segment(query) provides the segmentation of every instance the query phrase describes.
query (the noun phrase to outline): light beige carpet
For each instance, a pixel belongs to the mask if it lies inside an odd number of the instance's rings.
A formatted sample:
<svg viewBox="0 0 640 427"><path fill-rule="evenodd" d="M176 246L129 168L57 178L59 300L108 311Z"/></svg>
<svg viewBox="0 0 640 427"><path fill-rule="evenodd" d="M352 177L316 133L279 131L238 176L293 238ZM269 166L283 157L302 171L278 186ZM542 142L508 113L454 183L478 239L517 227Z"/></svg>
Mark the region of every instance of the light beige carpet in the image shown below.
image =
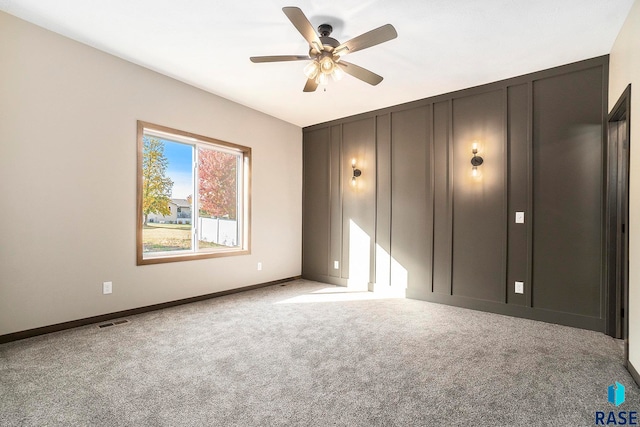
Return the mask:
<svg viewBox="0 0 640 427"><path fill-rule="evenodd" d="M345 293L345 288L301 280L127 318L129 323L102 329L94 325L0 345L0 426L397 426L473 425L492 426L594 426L595 411L640 410L640 393L622 364L622 350L616 341L600 333L413 300L373 298L371 293ZM617 409L607 401L607 386L617 381L627 386L626 402Z"/></svg>

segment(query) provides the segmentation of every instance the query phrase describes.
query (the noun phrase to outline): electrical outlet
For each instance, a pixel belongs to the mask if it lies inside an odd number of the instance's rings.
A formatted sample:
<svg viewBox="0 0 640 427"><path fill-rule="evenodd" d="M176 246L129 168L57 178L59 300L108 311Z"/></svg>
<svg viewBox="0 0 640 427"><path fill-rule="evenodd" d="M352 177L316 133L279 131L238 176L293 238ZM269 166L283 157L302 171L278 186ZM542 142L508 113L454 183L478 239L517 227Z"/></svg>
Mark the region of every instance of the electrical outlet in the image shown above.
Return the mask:
<svg viewBox="0 0 640 427"><path fill-rule="evenodd" d="M525 213L523 212L516 212L515 215L515 223L524 223L525 221Z"/></svg>
<svg viewBox="0 0 640 427"><path fill-rule="evenodd" d="M111 294L112 292L112 282L110 281L106 282L103 282L103 294Z"/></svg>
<svg viewBox="0 0 640 427"><path fill-rule="evenodd" d="M519 294L523 294L524 292L524 282L516 281L515 284L515 293Z"/></svg>
<svg viewBox="0 0 640 427"><path fill-rule="evenodd" d="M334 269L338 270L339 268L339 261L334 261Z"/></svg>
<svg viewBox="0 0 640 427"><path fill-rule="evenodd" d="M263 263L259 262L257 264L257 270L260 271L262 270L262 264Z"/></svg>

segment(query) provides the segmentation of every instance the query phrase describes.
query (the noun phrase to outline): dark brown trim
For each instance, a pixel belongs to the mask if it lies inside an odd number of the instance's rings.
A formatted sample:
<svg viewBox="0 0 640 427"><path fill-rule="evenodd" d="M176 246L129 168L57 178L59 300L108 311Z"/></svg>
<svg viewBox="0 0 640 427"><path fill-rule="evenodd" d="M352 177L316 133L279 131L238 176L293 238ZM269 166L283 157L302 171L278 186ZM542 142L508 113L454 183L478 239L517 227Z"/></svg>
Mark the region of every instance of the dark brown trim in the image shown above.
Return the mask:
<svg viewBox="0 0 640 427"><path fill-rule="evenodd" d="M607 121L612 121L619 120L622 116L627 115L631 108L631 84L628 84L627 86L620 96L616 103L607 117Z"/></svg>
<svg viewBox="0 0 640 427"><path fill-rule="evenodd" d="M502 269L502 287L501 292L503 305L509 303L508 295L509 289L508 277L509 253L509 225L512 220L509 208L509 193L511 188L509 176L510 164L510 151L509 136L510 132L509 109L509 98L508 96L509 86L505 85L503 89L503 123L501 127L502 133L503 176L502 178L504 191L503 192L503 212L505 220L503 227Z"/></svg>
<svg viewBox="0 0 640 427"><path fill-rule="evenodd" d="M247 291L270 286L296 280L301 278L301 276L295 276L293 277L242 287L188 298L162 303L111 313L56 324L2 335L0 335L0 344L24 339L55 332L107 321L118 318L135 315L205 300L223 296Z"/></svg>
<svg viewBox="0 0 640 427"><path fill-rule="evenodd" d="M527 102L528 106L527 121L527 164L528 168L527 175L527 210L525 216L527 238L527 269L525 287L525 303L526 307L533 308L533 302L533 237L535 218L533 214L534 204L533 162L533 141L534 137L533 132L534 122L533 88L534 82L530 80L527 84L528 97Z"/></svg>
<svg viewBox="0 0 640 427"><path fill-rule="evenodd" d="M640 386L640 374L634 367L631 362L627 361L627 368L637 385Z"/></svg>
<svg viewBox="0 0 640 427"><path fill-rule="evenodd" d="M606 333L611 336L624 339L624 359L625 367L629 362L629 344L628 340L629 322L629 303L628 299L629 285L628 229L623 242L618 242L620 225L622 221L629 219L628 207L629 197L629 167L628 163L631 150L631 83L625 89L609 113L605 114L604 143L604 159L605 181L603 185L604 198L605 202L603 208L603 265L603 306L602 310L606 320ZM617 214L618 207L621 202L618 198L619 185L619 158L617 152L621 144L616 132L616 137L612 139L611 132L612 124L622 120L626 121L626 132L625 139L628 145L627 158L622 160L627 163L625 188L627 193L624 197L626 205L626 211L620 219ZM626 256L626 263L620 285L626 284L624 289L618 288L618 265L620 254L619 244L623 245ZM622 307L617 304L617 292L622 292L624 296ZM616 159L610 159L612 144L616 146ZM620 309L625 313L624 318L620 319ZM624 321L624 326L617 322Z"/></svg>
<svg viewBox="0 0 640 427"><path fill-rule="evenodd" d="M429 198L430 207L428 210L431 216L431 244L430 251L431 273L429 278L431 283L430 290L431 293L435 292L435 279L434 275L435 271L435 240L436 242L435 235L436 231L435 228L436 206L435 200L436 188L435 157L436 134L435 105L436 104L432 103L430 105L428 121L431 130L429 134L430 142L428 149L428 160L430 185L427 186L430 192Z"/></svg>
<svg viewBox="0 0 640 427"><path fill-rule="evenodd" d="M447 252L448 256L447 261L447 275L448 295L452 296L454 291L453 286L453 280L454 230L454 181L453 158L454 128L454 121L453 110L454 96L447 100L448 104L448 125L447 129L448 135L446 151L447 159L446 158L447 170L446 188L447 202L447 219L448 243Z"/></svg>
<svg viewBox="0 0 640 427"><path fill-rule="evenodd" d="M609 213L609 170L610 120L608 109L609 97L609 58L607 58L607 66L603 67L602 86L602 97L603 101L602 116L602 142L601 146L602 154L602 169L601 198L602 202L601 213L602 217L601 224L601 262L603 267L601 272L600 301L600 309L601 315L605 320L605 333L609 334L607 322L609 322L608 304L609 290L609 276L608 265L610 257L608 253ZM628 355L625 351L625 363ZM630 138L627 140L630 145ZM627 189L629 184L627 180ZM629 172L627 169L627 177Z"/></svg>

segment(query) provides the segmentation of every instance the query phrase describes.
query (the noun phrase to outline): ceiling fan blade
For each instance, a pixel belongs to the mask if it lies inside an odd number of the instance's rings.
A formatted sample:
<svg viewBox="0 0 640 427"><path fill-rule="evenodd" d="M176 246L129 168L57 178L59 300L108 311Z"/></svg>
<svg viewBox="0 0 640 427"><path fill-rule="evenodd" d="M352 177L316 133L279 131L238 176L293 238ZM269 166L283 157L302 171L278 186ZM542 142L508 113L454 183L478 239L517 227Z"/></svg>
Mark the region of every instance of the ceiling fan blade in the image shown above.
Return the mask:
<svg viewBox="0 0 640 427"><path fill-rule="evenodd" d="M350 40L342 44L335 48L336 53L346 50L346 53L350 53L377 45L396 38L398 35L394 27L390 24L385 25L365 33Z"/></svg>
<svg viewBox="0 0 640 427"><path fill-rule="evenodd" d="M323 45L319 37L314 28L300 8L296 7L284 7L282 10L296 28L308 43L310 47L314 47L322 49ZM317 47L313 45L317 43Z"/></svg>
<svg viewBox="0 0 640 427"><path fill-rule="evenodd" d="M310 60L309 56L286 55L280 55L278 56L264 56L250 57L250 60L255 63L275 62L292 61L306 60Z"/></svg>
<svg viewBox="0 0 640 427"><path fill-rule="evenodd" d="M317 79L308 79L303 90L303 92L313 92L317 89L318 85L318 82L315 80Z"/></svg>
<svg viewBox="0 0 640 427"><path fill-rule="evenodd" d="M343 71L365 82L375 86L380 83L384 78L368 70L353 64L343 61L341 61L336 63Z"/></svg>

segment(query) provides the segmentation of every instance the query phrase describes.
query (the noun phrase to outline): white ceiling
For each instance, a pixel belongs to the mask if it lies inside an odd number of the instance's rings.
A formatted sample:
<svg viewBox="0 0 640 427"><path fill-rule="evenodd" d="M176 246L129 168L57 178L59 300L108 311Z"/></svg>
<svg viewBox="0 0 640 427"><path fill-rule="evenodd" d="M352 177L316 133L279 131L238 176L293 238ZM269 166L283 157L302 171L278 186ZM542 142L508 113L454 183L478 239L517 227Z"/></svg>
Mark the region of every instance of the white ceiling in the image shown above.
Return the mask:
<svg viewBox="0 0 640 427"><path fill-rule="evenodd" d="M284 0L181 0L0 0L1 10L76 40L218 95L300 126L305 126L486 83L609 53L634 0ZM302 71L306 62L255 64L249 61L250 56L293 54L306 55L308 45L280 9L285 6L300 6L315 28L322 23L334 25L333 37L342 42L387 23L393 24L399 34L397 39L348 55L347 60L383 76L385 80L377 86L371 86L348 75L313 93L302 93L306 79Z"/></svg>

